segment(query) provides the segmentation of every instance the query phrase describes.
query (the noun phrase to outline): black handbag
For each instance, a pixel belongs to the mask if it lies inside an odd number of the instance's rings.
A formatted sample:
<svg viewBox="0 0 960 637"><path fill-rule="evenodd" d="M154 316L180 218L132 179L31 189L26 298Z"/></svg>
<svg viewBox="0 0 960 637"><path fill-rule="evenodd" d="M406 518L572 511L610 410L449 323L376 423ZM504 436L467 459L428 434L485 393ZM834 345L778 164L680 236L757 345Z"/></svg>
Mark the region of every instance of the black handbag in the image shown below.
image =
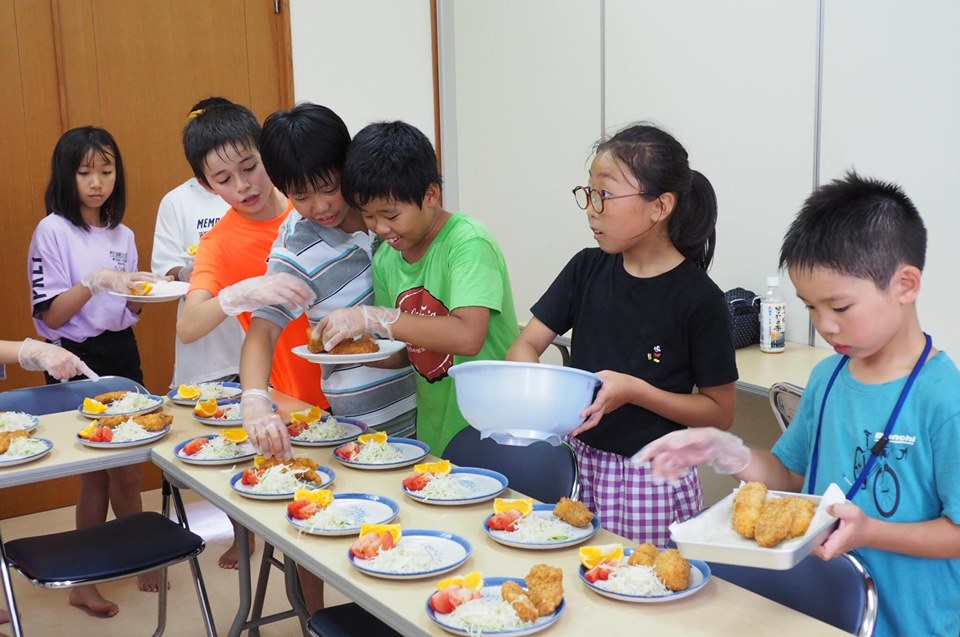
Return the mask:
<svg viewBox="0 0 960 637"><path fill-rule="evenodd" d="M760 330L759 319L760 297L752 291L741 288L735 288L724 293L724 297L727 308L731 338L736 349L742 348L760 342Z"/></svg>

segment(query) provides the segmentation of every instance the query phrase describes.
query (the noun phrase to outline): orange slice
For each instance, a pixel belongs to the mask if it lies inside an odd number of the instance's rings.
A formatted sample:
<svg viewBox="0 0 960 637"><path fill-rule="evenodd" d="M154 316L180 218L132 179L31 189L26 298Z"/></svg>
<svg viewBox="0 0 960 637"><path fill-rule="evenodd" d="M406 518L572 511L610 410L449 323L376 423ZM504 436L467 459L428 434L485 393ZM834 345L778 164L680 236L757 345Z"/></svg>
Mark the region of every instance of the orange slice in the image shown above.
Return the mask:
<svg viewBox="0 0 960 637"><path fill-rule="evenodd" d="M89 425L78 432L78 436L85 439L88 439L92 436L98 425L98 421L95 420Z"/></svg>
<svg viewBox="0 0 960 637"><path fill-rule="evenodd" d="M309 409L291 412L291 423L310 423L318 420L327 413L318 406L314 406Z"/></svg>
<svg viewBox="0 0 960 637"><path fill-rule="evenodd" d="M483 587L484 583L482 575L480 571L473 571L465 576L455 576L439 581L436 589L441 590L452 585L459 585L463 587L480 591Z"/></svg>
<svg viewBox="0 0 960 637"><path fill-rule="evenodd" d="M95 414L101 414L106 412L107 408L104 404L91 398L84 398L82 409L85 412Z"/></svg>
<svg viewBox="0 0 960 637"><path fill-rule="evenodd" d="M249 437L248 433L243 428L228 428L220 431L220 435L224 438L237 444L245 442Z"/></svg>
<svg viewBox="0 0 960 637"><path fill-rule="evenodd" d="M194 408L195 414L199 416L209 418L214 416L219 408L216 399L210 399L206 400L202 400L198 401Z"/></svg>
<svg viewBox="0 0 960 637"><path fill-rule="evenodd" d="M199 387L195 385L189 385L181 384L177 390L177 394L181 399L191 400L199 398L201 394Z"/></svg>
<svg viewBox="0 0 960 637"><path fill-rule="evenodd" d="M414 473L450 474L452 467L450 460L442 460L440 461L418 464L414 465Z"/></svg>
<svg viewBox="0 0 960 637"><path fill-rule="evenodd" d="M622 560L624 556L623 544L615 543L613 544L584 546L579 549L579 558L582 565L587 569L591 569L606 561L617 561Z"/></svg>
<svg viewBox="0 0 960 637"><path fill-rule="evenodd" d="M303 489L297 489L294 496L294 500L307 500L318 505L322 508L326 508L334 500L334 496L331 490L327 489L319 489L315 490Z"/></svg>
<svg viewBox="0 0 960 637"><path fill-rule="evenodd" d="M136 296L145 296L149 294L155 286L151 282L142 281L133 284L129 286L131 293Z"/></svg>
<svg viewBox="0 0 960 637"><path fill-rule="evenodd" d="M533 509L533 498L514 499L496 498L494 502L494 513L500 513L512 510L517 510L524 516L529 515Z"/></svg>
<svg viewBox="0 0 960 637"><path fill-rule="evenodd" d="M376 532L377 534L381 534L388 531L393 537L394 543L395 545L402 537L401 524L362 524L359 536L362 537L371 532Z"/></svg>
<svg viewBox="0 0 960 637"><path fill-rule="evenodd" d="M377 432L373 433L363 434L358 437L358 441L362 446L373 442L382 444L387 442L387 436L386 432Z"/></svg>

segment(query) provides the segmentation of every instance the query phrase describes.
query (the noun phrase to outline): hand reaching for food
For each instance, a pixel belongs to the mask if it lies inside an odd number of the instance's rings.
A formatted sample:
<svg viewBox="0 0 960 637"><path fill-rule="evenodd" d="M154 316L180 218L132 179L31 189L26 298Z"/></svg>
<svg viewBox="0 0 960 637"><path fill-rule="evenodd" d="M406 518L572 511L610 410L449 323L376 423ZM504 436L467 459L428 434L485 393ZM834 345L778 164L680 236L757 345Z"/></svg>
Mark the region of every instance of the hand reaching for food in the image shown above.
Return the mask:
<svg viewBox="0 0 960 637"><path fill-rule="evenodd" d="M130 294L132 289L140 282L154 283L158 280L157 276L150 272L123 272L107 268L101 268L88 273L81 281L81 285L88 288L93 295L103 291L111 291L123 294Z"/></svg>
<svg viewBox="0 0 960 637"><path fill-rule="evenodd" d="M336 310L327 315L314 327L313 335L319 335L319 339L326 351L331 351L341 342L368 333L374 334L393 340L392 326L399 319L401 312L399 308L391 308L379 306L359 306Z"/></svg>
<svg viewBox="0 0 960 637"><path fill-rule="evenodd" d="M274 305L282 305L288 308L304 311L310 307L316 299L316 295L305 282L288 273L279 273L249 278L221 290L217 297L224 313L230 316L236 316L245 312L251 312L262 307Z"/></svg>
<svg viewBox="0 0 960 637"><path fill-rule="evenodd" d="M243 427L249 437L250 441L261 454L267 458L274 457L281 459L287 459L293 457L287 430L280 417L273 410L272 401L267 391L259 389L248 389L243 392L241 399L241 411L243 418Z"/></svg>
<svg viewBox="0 0 960 637"><path fill-rule="evenodd" d="M59 380L67 380L79 375L83 375L94 380L100 378L80 358L67 350L54 345L27 338L23 343L18 352L18 360L22 368L29 371L45 371Z"/></svg>
<svg viewBox="0 0 960 637"><path fill-rule="evenodd" d="M631 463L638 466L650 461L655 476L670 480L678 479L687 473L690 468L707 462L718 474L737 474L744 470L751 462L752 454L739 437L713 427L700 427L671 432L648 444L630 459Z"/></svg>

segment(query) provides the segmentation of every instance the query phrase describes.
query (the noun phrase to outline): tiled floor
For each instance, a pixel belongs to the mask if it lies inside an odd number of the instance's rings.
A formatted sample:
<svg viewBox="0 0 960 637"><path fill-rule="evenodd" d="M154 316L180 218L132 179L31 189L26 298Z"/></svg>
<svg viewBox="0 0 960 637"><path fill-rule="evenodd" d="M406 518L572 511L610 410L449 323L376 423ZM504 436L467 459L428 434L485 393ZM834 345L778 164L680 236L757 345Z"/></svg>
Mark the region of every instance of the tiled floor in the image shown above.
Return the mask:
<svg viewBox="0 0 960 637"><path fill-rule="evenodd" d="M114 582L100 586L104 596L120 605L120 614L108 619L93 617L67 603L69 591L52 591L35 588L16 572L12 576L24 634L31 637L59 635L118 637L150 635L156 626L156 595L139 591L133 579ZM201 567L219 635L227 634L237 607L238 589L236 572L218 568L217 560L232 541L232 527L223 513L190 491L183 492L190 528L205 538L207 545L200 557ZM172 637L199 637L205 635L188 563L183 563L170 568L169 575L171 584L166 634ZM2 522L3 540L74 528L74 506L6 520ZM287 609L281 571L273 568L263 615ZM261 627L262 637L301 636L299 624L292 618ZM151 491L144 494L144 509L159 511L160 491ZM345 599L327 586L327 604L342 603ZM253 568L255 578L261 553L262 542L258 538ZM0 625L0 633L10 633L8 625Z"/></svg>

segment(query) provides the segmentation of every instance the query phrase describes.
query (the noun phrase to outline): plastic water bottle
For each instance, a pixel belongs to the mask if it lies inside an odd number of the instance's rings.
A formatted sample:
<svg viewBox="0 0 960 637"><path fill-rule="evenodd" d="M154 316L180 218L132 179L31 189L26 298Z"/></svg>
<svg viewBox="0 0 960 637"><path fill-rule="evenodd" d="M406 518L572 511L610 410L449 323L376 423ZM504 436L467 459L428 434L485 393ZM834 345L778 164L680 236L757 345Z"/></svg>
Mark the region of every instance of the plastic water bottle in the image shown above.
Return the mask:
<svg viewBox="0 0 960 637"><path fill-rule="evenodd" d="M769 353L779 353L785 350L785 326L786 322L785 309L785 303L779 292L779 276L767 276L767 283L768 288L760 303L760 350Z"/></svg>

